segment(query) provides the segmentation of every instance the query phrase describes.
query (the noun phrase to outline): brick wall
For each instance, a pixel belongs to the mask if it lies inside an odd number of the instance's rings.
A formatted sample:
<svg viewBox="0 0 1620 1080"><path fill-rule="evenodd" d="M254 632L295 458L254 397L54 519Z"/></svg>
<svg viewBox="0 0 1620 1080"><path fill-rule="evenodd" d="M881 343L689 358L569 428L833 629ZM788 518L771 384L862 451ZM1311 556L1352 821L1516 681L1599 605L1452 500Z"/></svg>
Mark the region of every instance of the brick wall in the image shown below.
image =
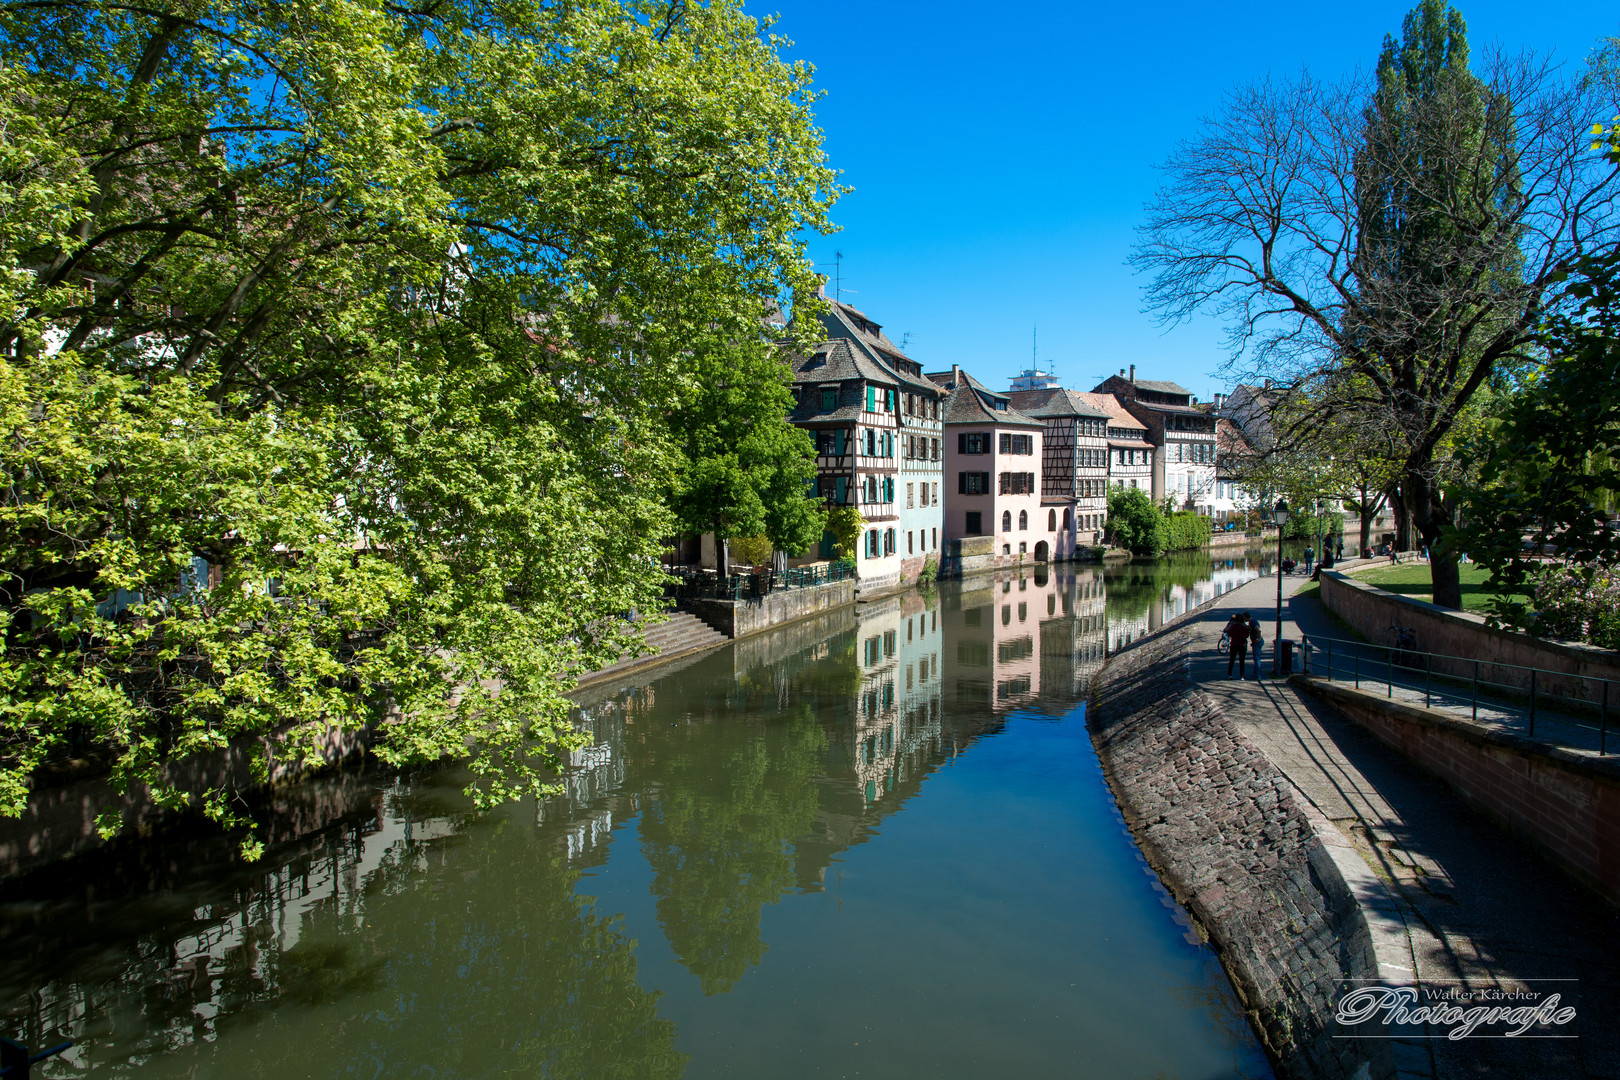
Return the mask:
<svg viewBox="0 0 1620 1080"><path fill-rule="evenodd" d="M1545 745L1511 734L1480 728L1437 711L1409 706L1341 684L1295 675L1293 682L1329 701L1385 742L1447 783L1472 806L1540 850L1616 903L1620 903L1620 760L1593 757Z"/></svg>

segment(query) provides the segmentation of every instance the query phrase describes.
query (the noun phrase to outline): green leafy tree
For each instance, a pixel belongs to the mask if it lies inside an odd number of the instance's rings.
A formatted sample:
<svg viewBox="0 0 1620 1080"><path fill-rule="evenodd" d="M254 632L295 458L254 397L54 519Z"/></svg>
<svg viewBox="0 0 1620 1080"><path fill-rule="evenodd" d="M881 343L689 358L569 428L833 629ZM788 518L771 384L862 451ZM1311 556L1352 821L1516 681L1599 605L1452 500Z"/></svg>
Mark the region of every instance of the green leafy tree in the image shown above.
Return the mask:
<svg viewBox="0 0 1620 1080"><path fill-rule="evenodd" d="M1150 303L1167 320L1210 309L1229 317L1234 360L1289 384L1336 379L1358 395L1331 399L1388 428L1398 452L1399 497L1431 554L1434 601L1454 608L1461 602L1456 550L1441 541L1455 511L1448 444L1475 396L1503 366L1523 363L1534 351L1537 326L1572 266L1585 254L1612 243L1618 222L1609 209L1620 175L1571 136L1613 111L1613 88L1595 79L1569 79L1527 58L1492 57L1477 76L1471 69L1462 18L1440 2L1425 0L1406 17L1401 41L1387 40L1372 82L1327 86L1307 77L1241 89L1169 162L1170 181L1151 208L1136 262L1155 272Z"/></svg>
<svg viewBox="0 0 1620 1080"><path fill-rule="evenodd" d="M1168 541L1168 527L1164 517L1146 492L1138 488L1116 487L1109 488L1107 514L1107 536L1111 542L1141 556L1155 556L1165 551Z"/></svg>
<svg viewBox="0 0 1620 1080"><path fill-rule="evenodd" d="M835 553L840 560L855 560L866 523L858 508L852 505L833 505L826 510L825 529L833 536Z"/></svg>
<svg viewBox="0 0 1620 1080"><path fill-rule="evenodd" d="M161 801L233 821L234 790L190 791L170 778L187 758L243 739L264 738L259 764L316 757L337 730L376 726L379 754L393 763L469 754L482 800L542 789L559 750L575 743L563 694L577 673L621 656L632 633L615 615L658 602L657 542L676 522L660 498L690 459L689 429L673 424L713 390L694 358L707 342L757 342L774 298L811 283L799 237L822 227L836 188L812 120L808 69L786 64L733 0L701 5L614 0L508 5L462 0L416 7L358 2L136 6L68 0L0 6L0 406L7 499L0 508L0 811L18 813L39 764L80 744L109 761L117 785L146 784ZM782 416L783 376L762 377L771 348L761 341L737 385ZM793 522L768 521L750 532L794 533Z"/></svg>
<svg viewBox="0 0 1620 1080"><path fill-rule="evenodd" d="M1620 443L1620 253L1612 250L1584 261L1566 288L1574 306L1547 319L1541 338L1548 358L1529 373L1519 390L1504 399L1492 423L1483 428L1471 446L1479 461L1478 477L1464 496L1463 523L1455 541L1489 569L1501 595L1492 602L1495 617L1524 626L1524 606L1508 598L1514 593L1529 593L1543 561L1537 557L1546 544L1569 560L1604 569L1620 564L1620 532L1614 516L1620 485L1620 465L1613 448ZM1620 126L1594 131L1599 147L1620 165ZM1524 550L1527 536L1534 552Z"/></svg>
<svg viewBox="0 0 1620 1080"><path fill-rule="evenodd" d="M714 532L723 561L728 539L763 535L777 549L798 555L820 540L823 518L820 499L806 493L815 479L815 450L808 434L787 421L794 404L787 370L771 342L753 339L737 346L719 342L697 352L691 365L697 389L687 404L670 418L681 452L681 465L671 473L670 503L686 533Z"/></svg>

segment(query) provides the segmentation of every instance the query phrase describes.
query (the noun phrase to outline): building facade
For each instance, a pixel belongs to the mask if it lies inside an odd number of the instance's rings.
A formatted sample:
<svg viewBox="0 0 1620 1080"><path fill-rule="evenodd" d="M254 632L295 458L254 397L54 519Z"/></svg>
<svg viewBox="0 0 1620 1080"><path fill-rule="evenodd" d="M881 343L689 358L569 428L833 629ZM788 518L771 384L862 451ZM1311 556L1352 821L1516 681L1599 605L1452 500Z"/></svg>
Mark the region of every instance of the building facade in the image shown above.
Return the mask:
<svg viewBox="0 0 1620 1080"><path fill-rule="evenodd" d="M950 372L930 373L928 377L944 390L944 536L947 542L968 537L994 536L997 562L1051 561L1055 539L1041 511L1042 424L1013 409L1008 395L990 390L955 365Z"/></svg>
<svg viewBox="0 0 1620 1080"><path fill-rule="evenodd" d="M1154 450L1152 498L1157 502L1170 501L1176 509L1188 509L1207 514L1211 513L1215 490L1217 453L1215 434L1215 417L1198 409L1190 391L1172 382L1136 379L1134 364L1128 371L1110 377L1097 387L1097 392L1113 394L1143 425Z"/></svg>
<svg viewBox="0 0 1620 1080"><path fill-rule="evenodd" d="M1078 547L1099 543L1106 520L1108 472L1107 426L1111 415L1083 394L1059 388L1013 390L1008 395L1014 408L1043 424L1041 485L1042 511L1047 517L1047 529L1055 535L1053 559L1072 559Z"/></svg>
<svg viewBox="0 0 1620 1080"><path fill-rule="evenodd" d="M1139 488L1151 494L1154 471L1154 447L1147 439L1147 427L1132 415L1117 398L1110 394L1095 393L1086 396L1109 415L1106 431L1108 455L1108 482L1110 487Z"/></svg>
<svg viewBox="0 0 1620 1080"><path fill-rule="evenodd" d="M915 582L930 558L938 564L942 537L943 500L942 390L922 374L922 368L883 333L882 327L858 309L822 295L827 307L819 317L827 340L845 342L864 361L886 372L897 395L893 419L893 434L896 441L894 500L892 505L895 553L899 559L896 583Z"/></svg>
<svg viewBox="0 0 1620 1080"><path fill-rule="evenodd" d="M899 412L902 388L892 374L841 338L825 341L792 364L796 401L791 422L809 432L816 445L817 492L827 504L856 506L865 522L855 561L861 590L878 589L900 584L901 573L899 497L901 481L897 455L900 449ZM833 557L832 536L824 535L819 550L793 562Z"/></svg>

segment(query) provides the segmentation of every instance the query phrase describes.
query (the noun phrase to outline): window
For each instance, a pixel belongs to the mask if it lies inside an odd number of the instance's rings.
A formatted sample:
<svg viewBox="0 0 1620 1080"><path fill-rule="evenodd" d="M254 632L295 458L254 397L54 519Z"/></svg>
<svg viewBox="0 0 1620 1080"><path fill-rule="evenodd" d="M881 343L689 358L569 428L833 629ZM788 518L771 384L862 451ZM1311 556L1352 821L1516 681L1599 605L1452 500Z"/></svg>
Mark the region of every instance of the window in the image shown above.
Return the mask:
<svg viewBox="0 0 1620 1080"><path fill-rule="evenodd" d="M907 554L910 555L914 553L913 538L913 532L908 529L907 536ZM910 628L910 624L908 620L908 639L909 641Z"/></svg>
<svg viewBox="0 0 1620 1080"><path fill-rule="evenodd" d="M876 432L872 429L865 430L865 447L864 452L867 457L875 456L876 448Z"/></svg>
<svg viewBox="0 0 1620 1080"><path fill-rule="evenodd" d="M959 443L958 452L964 454L987 454L991 452L990 445L990 437L988 433L963 433L958 436Z"/></svg>
<svg viewBox="0 0 1620 1080"><path fill-rule="evenodd" d="M932 531L932 547L937 550L938 544L937 533L938 531L936 527ZM977 514L969 514L970 517L976 518ZM977 529L972 530L977 532Z"/></svg>
<svg viewBox="0 0 1620 1080"><path fill-rule="evenodd" d="M879 551L879 535L878 530L868 530L867 537L866 553L869 558L878 557Z"/></svg>
<svg viewBox="0 0 1620 1080"><path fill-rule="evenodd" d="M1002 521L1002 532L1011 531L1012 523L1011 515L1010 511L1004 511Z"/></svg>
<svg viewBox="0 0 1620 1080"><path fill-rule="evenodd" d="M959 476L959 493L973 495L989 493L989 472L961 472Z"/></svg>
<svg viewBox="0 0 1620 1080"><path fill-rule="evenodd" d="M837 396L837 391L834 389L821 389L820 404L821 411L826 412L832 411L836 408Z"/></svg>
<svg viewBox="0 0 1620 1080"><path fill-rule="evenodd" d="M938 483L935 481L932 485L932 493L930 505L939 505L939 498Z"/></svg>
<svg viewBox="0 0 1620 1080"><path fill-rule="evenodd" d="M1066 531L1070 529L1071 525L1071 514L1072 512L1070 508L1065 508L1063 523L1063 529Z"/></svg>
<svg viewBox="0 0 1620 1080"><path fill-rule="evenodd" d="M970 511L965 514L965 521L964 532L968 535L979 535L983 534L982 521L982 511ZM936 531L936 547L937 545L937 529Z"/></svg>
<svg viewBox="0 0 1620 1080"><path fill-rule="evenodd" d="M1003 624L1006 625L1010 620L1010 610L1005 604L1003 607ZM1011 554L1010 544L1004 544L1002 548L1002 552L1003 556Z"/></svg>
<svg viewBox="0 0 1620 1080"><path fill-rule="evenodd" d="M818 455L831 455L835 452L836 440L835 432L830 430L817 431L816 437L817 451Z"/></svg>
<svg viewBox="0 0 1620 1080"><path fill-rule="evenodd" d="M1029 435L1017 435L1001 433L999 444L1000 452L1004 454L1024 455L1033 454L1033 437Z"/></svg>
<svg viewBox="0 0 1620 1080"><path fill-rule="evenodd" d="M892 503L895 499L895 482L893 478L885 478L883 482L883 501Z"/></svg>
<svg viewBox="0 0 1620 1080"><path fill-rule="evenodd" d="M914 507L914 483L906 483L906 507L909 509Z"/></svg>
<svg viewBox="0 0 1620 1080"><path fill-rule="evenodd" d="M1034 473L1009 473L1005 472L1000 474L999 490L1000 494L1029 494L1034 492Z"/></svg>
<svg viewBox="0 0 1620 1080"><path fill-rule="evenodd" d="M1057 527L1056 520L1056 510L1049 510L1048 531L1056 531ZM1068 512L1066 509L1065 515L1067 519ZM1067 521L1064 526L1067 527Z"/></svg>
<svg viewBox="0 0 1620 1080"><path fill-rule="evenodd" d="M890 528L884 532L884 555L891 555L895 553L896 549L896 529Z"/></svg>
<svg viewBox="0 0 1620 1080"><path fill-rule="evenodd" d="M1028 527L1028 512L1021 510L1019 515L1018 524L1019 531L1027 531Z"/></svg>

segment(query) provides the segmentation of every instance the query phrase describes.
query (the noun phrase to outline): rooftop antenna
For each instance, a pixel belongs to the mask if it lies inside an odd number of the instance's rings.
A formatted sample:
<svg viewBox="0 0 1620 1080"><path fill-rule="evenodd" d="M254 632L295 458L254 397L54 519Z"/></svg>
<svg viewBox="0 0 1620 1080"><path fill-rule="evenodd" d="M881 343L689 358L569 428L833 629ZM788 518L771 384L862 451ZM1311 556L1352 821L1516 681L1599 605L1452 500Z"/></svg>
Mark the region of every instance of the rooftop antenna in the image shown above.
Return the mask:
<svg viewBox="0 0 1620 1080"><path fill-rule="evenodd" d="M1032 363L1031 367L1032 373L1038 372L1038 324L1032 324Z"/></svg>
<svg viewBox="0 0 1620 1080"><path fill-rule="evenodd" d="M907 331L902 334L901 350L904 351L909 344L909 340L913 332Z"/></svg>
<svg viewBox="0 0 1620 1080"><path fill-rule="evenodd" d="M841 263L844 256L840 250L835 250L835 300L841 302Z"/></svg>

